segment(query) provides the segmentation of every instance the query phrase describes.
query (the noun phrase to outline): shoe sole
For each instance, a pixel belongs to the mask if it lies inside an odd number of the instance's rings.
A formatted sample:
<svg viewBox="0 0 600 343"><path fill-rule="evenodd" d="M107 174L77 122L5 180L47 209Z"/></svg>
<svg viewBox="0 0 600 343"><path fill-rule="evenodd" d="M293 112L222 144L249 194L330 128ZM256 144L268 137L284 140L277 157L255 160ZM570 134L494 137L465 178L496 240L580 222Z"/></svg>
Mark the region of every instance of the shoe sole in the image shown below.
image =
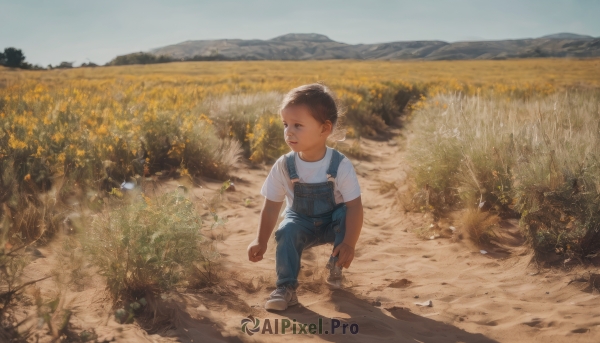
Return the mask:
<svg viewBox="0 0 600 343"><path fill-rule="evenodd" d="M285 301L277 300L270 300L266 302L265 307L266 310L282 311L287 309L290 305L291 306L298 304L298 300L294 299L287 303Z"/></svg>

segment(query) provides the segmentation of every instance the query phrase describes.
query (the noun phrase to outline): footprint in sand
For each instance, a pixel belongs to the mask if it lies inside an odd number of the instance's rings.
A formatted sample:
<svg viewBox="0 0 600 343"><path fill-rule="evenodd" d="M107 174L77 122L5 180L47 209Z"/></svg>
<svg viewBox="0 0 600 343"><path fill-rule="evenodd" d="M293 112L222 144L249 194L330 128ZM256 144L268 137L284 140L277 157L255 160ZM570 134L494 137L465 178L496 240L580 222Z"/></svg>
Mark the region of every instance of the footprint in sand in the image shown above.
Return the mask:
<svg viewBox="0 0 600 343"><path fill-rule="evenodd" d="M522 323L522 324L527 325L531 327L543 327L542 323L542 319L538 318L533 318L531 321Z"/></svg>
<svg viewBox="0 0 600 343"><path fill-rule="evenodd" d="M496 326L499 324L495 321L478 321L474 323L476 323L476 324L488 326Z"/></svg>
<svg viewBox="0 0 600 343"><path fill-rule="evenodd" d="M404 279L394 281L391 283L390 283L389 287L394 288L405 288L411 285L412 283L413 282L409 280L404 278Z"/></svg>

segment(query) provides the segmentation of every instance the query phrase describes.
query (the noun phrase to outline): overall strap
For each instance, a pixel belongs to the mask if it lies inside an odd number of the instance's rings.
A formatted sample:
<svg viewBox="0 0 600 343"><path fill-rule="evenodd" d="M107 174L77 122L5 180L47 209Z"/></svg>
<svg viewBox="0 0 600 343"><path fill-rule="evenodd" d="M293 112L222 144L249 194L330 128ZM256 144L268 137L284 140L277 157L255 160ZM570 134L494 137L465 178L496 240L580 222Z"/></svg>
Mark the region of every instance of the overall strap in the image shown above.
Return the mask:
<svg viewBox="0 0 600 343"><path fill-rule="evenodd" d="M332 149L332 154L330 163L329 167L327 171L327 175L329 180L333 181L337 175L339 165L345 156L341 153L334 149Z"/></svg>
<svg viewBox="0 0 600 343"><path fill-rule="evenodd" d="M299 181L299 177L297 173L295 162L295 154L297 154L293 151L290 151L289 153L285 155L286 162L288 174L292 183Z"/></svg>

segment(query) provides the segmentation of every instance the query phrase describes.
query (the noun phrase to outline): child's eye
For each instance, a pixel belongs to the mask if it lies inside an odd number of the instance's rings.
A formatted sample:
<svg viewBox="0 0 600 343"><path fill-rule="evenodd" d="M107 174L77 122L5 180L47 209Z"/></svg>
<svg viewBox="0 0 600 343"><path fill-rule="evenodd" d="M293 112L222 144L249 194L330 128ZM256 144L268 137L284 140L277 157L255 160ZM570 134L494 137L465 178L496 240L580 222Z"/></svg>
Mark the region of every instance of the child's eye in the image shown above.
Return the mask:
<svg viewBox="0 0 600 343"><path fill-rule="evenodd" d="M284 123L283 125L285 129L286 128L287 128L288 125Z"/></svg>
<svg viewBox="0 0 600 343"><path fill-rule="evenodd" d="M295 127L297 128L302 126L300 124L296 124Z"/></svg>

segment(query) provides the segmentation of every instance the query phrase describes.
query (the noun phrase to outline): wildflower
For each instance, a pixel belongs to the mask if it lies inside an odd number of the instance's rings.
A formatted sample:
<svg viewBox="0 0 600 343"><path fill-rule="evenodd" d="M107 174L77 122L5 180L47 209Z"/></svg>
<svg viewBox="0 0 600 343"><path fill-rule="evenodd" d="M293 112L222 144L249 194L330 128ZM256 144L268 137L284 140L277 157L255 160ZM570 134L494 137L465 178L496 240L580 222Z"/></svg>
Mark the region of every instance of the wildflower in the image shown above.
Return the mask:
<svg viewBox="0 0 600 343"><path fill-rule="evenodd" d="M25 142L18 139L12 134L9 135L9 140L8 144L10 148L17 150L23 149L27 147L27 145Z"/></svg>
<svg viewBox="0 0 600 343"><path fill-rule="evenodd" d="M58 143L64 139L64 135L60 132L58 132L51 136L51 139L56 143Z"/></svg>
<svg viewBox="0 0 600 343"><path fill-rule="evenodd" d="M96 130L96 134L99 135L106 135L108 134L108 130L106 126L103 124Z"/></svg>

